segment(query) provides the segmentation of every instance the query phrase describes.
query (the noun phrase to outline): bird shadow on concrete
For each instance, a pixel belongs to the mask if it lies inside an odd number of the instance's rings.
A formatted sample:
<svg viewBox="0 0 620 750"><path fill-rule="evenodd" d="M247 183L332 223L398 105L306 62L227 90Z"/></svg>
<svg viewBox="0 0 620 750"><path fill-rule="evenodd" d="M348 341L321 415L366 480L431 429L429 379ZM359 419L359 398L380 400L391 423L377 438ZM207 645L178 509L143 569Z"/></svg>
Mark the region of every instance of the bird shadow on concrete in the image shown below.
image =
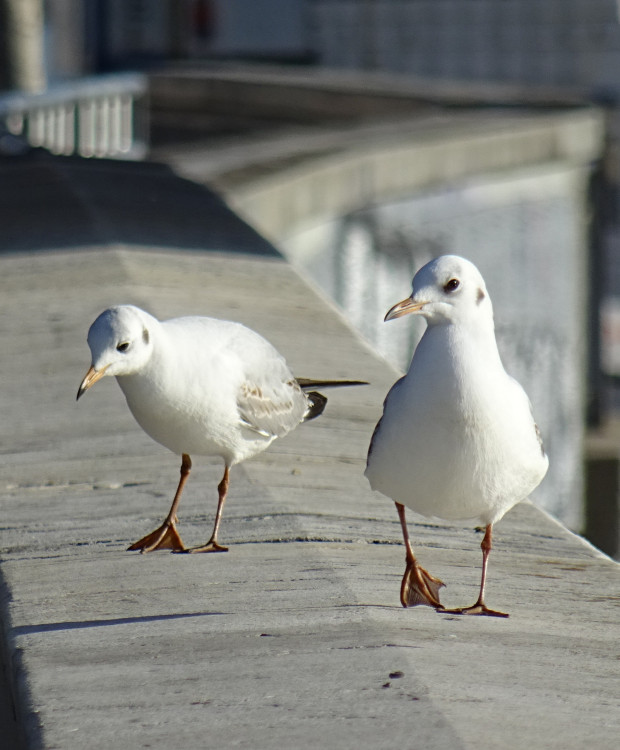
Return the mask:
<svg viewBox="0 0 620 750"><path fill-rule="evenodd" d="M12 629L12 636L16 637L47 632L55 632L67 630L83 629L131 624L156 622L215 616L224 616L231 613L221 612L197 612L195 613L188 613L153 615L138 617L133 617L87 620L81 621L71 621L51 623L44 623L26 626L19 626Z"/></svg>

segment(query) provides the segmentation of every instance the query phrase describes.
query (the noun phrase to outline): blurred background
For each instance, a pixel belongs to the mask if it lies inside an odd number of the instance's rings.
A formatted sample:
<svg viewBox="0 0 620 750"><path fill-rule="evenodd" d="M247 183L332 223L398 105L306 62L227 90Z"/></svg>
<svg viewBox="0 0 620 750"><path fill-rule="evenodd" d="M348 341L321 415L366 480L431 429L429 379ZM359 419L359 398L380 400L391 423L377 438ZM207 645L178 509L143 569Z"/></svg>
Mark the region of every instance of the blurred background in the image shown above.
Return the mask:
<svg viewBox="0 0 620 750"><path fill-rule="evenodd" d="M50 211L43 193L24 182L16 195L15 169L35 152L55 166L69 160L123 160L128 177L145 160L167 164L179 177L209 186L331 298L371 345L398 368L405 369L424 326L415 321L383 325L383 315L392 304L408 295L414 271L437 254L458 253L474 261L482 271L494 303L499 345L506 367L528 390L552 461L549 475L534 497L538 503L614 557L619 554L620 391L620 237L618 231L618 138L620 131L620 27L617 0L0 0L0 167L5 205L0 242L2 252L72 246L70 219ZM145 229L130 241L157 246L157 237Z"/></svg>

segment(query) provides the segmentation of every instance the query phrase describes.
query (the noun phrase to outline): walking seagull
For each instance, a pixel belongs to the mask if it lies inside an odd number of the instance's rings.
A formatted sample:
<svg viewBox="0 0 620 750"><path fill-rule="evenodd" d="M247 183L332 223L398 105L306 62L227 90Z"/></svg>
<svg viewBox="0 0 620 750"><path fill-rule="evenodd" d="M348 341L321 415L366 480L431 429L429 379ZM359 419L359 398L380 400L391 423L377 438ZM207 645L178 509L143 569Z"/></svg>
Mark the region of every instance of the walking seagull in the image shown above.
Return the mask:
<svg viewBox="0 0 620 750"><path fill-rule="evenodd" d="M484 598L488 559L492 546L492 528L514 505L525 499L544 478L549 464L528 398L521 386L505 372L496 344L491 301L481 274L472 263L458 256L446 255L434 259L415 274L411 296L392 307L385 316L386 322L411 313L424 316L428 326L416 349L407 374L395 383L385 399L383 414L374 431L368 453L366 475L372 487L392 499L396 504L406 548L406 568L401 587L402 606L429 605L444 613L508 616L487 607ZM444 584L419 565L412 550L405 517L405 506L425 516L453 520L471 520L486 527L482 544L482 570L478 600L471 606L448 611L441 605L439 593Z"/></svg>
<svg viewBox="0 0 620 750"><path fill-rule="evenodd" d="M181 457L181 476L169 513L161 525L128 548L146 553L160 548L188 552L220 552L228 549L218 543L218 532L229 485L229 475L231 467L265 450L276 438L284 436L302 422L315 418L323 412L327 398L314 389L365 384L361 381L319 381L294 377L284 359L268 341L242 324L205 317L184 317L161 322L136 306L122 305L106 309L91 326L87 337L93 361L78 390L77 399L104 376L116 376L133 416L150 437ZM218 486L218 503L212 535L206 544L187 549L177 531L177 510L192 464L190 455L221 456L224 462L224 474Z"/></svg>

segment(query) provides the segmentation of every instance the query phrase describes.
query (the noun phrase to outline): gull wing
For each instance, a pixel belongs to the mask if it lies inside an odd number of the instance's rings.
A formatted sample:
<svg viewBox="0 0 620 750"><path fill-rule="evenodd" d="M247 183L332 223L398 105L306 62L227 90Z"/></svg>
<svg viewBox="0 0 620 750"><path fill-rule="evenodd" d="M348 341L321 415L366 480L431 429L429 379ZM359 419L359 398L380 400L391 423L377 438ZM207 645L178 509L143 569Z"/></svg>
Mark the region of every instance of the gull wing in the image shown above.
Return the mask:
<svg viewBox="0 0 620 750"><path fill-rule="evenodd" d="M309 408L309 402L296 380L292 379L281 383L277 388L245 382L240 387L237 398L237 404L241 421L244 426L265 437L279 437L285 435L300 423L305 417Z"/></svg>
<svg viewBox="0 0 620 750"><path fill-rule="evenodd" d="M374 444L380 431L384 415L383 413L376 425L371 438L367 455L367 467L370 460L370 457L373 451ZM406 376L403 376L396 381L386 396L383 402L383 407L384 411L387 402L391 394L400 388Z"/></svg>

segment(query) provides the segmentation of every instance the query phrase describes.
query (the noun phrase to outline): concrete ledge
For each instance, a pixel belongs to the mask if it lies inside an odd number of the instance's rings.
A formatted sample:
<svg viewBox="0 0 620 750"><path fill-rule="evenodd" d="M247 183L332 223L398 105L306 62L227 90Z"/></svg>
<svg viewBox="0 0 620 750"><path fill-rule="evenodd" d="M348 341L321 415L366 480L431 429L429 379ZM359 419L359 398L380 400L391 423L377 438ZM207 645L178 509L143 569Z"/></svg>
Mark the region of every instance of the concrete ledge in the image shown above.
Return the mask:
<svg viewBox="0 0 620 750"><path fill-rule="evenodd" d="M306 223L321 223L367 206L407 198L416 192L488 175L552 165L586 170L603 155L605 124L603 111L588 105L574 92L570 94L548 91L527 92L519 86L457 85L392 75L267 66L219 66L173 69L154 74L150 79L155 125L165 123L177 135L172 144L155 146L156 157L170 163L180 175L217 187L232 207L275 244ZM228 137L212 126L219 118L228 125Z"/></svg>
<svg viewBox="0 0 620 750"><path fill-rule="evenodd" d="M41 149L20 157L0 159L0 253L104 245L121 242L151 246L202 250L206 247L244 253L278 255L274 247L230 210L219 196L192 182L181 179L163 164L52 156Z"/></svg>
<svg viewBox="0 0 620 750"><path fill-rule="evenodd" d="M406 73L288 65L212 62L208 64L182 63L151 75L150 86L153 108L158 109L175 109L181 112L209 111L221 114L251 114L256 117L283 119L306 122L313 119L351 120L361 117L392 116L431 107L522 106L544 108L580 106L587 100L587 91L575 88L543 86L534 88L518 84L444 80L420 77Z"/></svg>
<svg viewBox="0 0 620 750"><path fill-rule="evenodd" d="M490 564L489 602L512 613L509 621L441 616L426 608L403 610L397 601L404 554L393 504L370 491L362 474L365 452L384 394L396 375L355 336L335 311L280 258L112 247L83 251L0 256L0 345L3 351L1 402L2 618L10 681L26 748L240 747L371 748L391 746L435 748L616 748L620 723L617 706L618 566L528 503L518 507L497 527L497 545ZM242 320L270 338L301 376L366 377L373 386L331 394L326 414L235 470L221 538L232 546L227 554L206 556L137 555L123 550L166 512L177 477L177 459L150 441L133 422L115 382L104 382L77 405L74 393L88 361L86 326L105 305L122 301L142 305L160 317L197 312ZM423 563L447 582L446 604L465 604L475 597L479 571L479 538L473 531L419 520L410 527ZM181 529L188 543L202 541L210 528L220 465L198 459L181 510Z"/></svg>
<svg viewBox="0 0 620 750"><path fill-rule="evenodd" d="M275 244L301 226L327 221L367 206L398 200L420 191L493 174L501 175L508 170L535 170L552 165L589 172L591 162L600 157L603 144L603 119L594 109L569 113L491 118L472 115L447 121L440 119L423 123L402 120L389 126L350 133L348 143L332 151L280 168L276 161L261 174L222 173L212 181L226 196L229 204ZM195 160L191 166L180 158L172 160L179 172L195 179L199 178L200 160Z"/></svg>

